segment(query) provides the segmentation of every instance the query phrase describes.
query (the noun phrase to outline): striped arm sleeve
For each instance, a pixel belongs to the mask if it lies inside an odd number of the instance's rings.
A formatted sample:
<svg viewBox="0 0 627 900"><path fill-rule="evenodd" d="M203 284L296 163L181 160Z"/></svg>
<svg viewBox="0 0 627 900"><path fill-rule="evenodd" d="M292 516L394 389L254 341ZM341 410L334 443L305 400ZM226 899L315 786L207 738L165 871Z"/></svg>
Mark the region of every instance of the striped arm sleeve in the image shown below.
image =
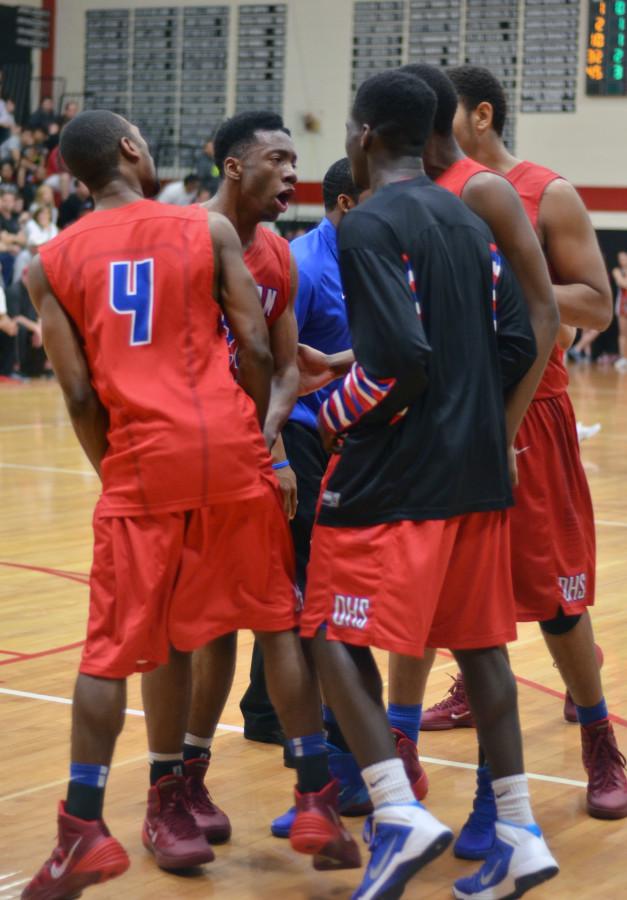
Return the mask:
<svg viewBox="0 0 627 900"><path fill-rule="evenodd" d="M397 382L396 378L384 379L377 379L368 375L359 363L354 363L350 371L346 376L342 384L329 396L320 409L320 418L327 431L337 434L347 430L358 422L364 415L372 410L384 401Z"/></svg>

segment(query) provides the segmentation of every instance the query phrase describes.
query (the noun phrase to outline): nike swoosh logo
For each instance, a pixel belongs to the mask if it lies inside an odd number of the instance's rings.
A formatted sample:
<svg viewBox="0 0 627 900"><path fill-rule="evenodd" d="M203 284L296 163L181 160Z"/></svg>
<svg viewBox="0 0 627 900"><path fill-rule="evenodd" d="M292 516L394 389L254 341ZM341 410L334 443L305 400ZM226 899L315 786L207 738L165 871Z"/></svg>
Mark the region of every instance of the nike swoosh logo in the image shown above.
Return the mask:
<svg viewBox="0 0 627 900"><path fill-rule="evenodd" d="M515 455L518 455L523 453L530 449L530 445L527 446L519 449L514 447L515 451Z"/></svg>
<svg viewBox="0 0 627 900"><path fill-rule="evenodd" d="M469 716L470 715L470 711L466 711L460 714L455 714L451 713L451 718L455 720L458 720Z"/></svg>
<svg viewBox="0 0 627 900"><path fill-rule="evenodd" d="M55 880L60 879L65 873L71 861L74 854L82 840L82 837L79 837L70 850L68 855L61 864L53 863L51 866L50 871L51 877Z"/></svg>
<svg viewBox="0 0 627 900"><path fill-rule="evenodd" d="M496 794L496 797L499 799L509 794L510 792L511 791L507 790L500 794Z"/></svg>
<svg viewBox="0 0 627 900"><path fill-rule="evenodd" d="M380 876L385 869L396 849L394 841L389 847L381 859L376 865L369 868L368 874L372 882L375 882Z"/></svg>
<svg viewBox="0 0 627 900"><path fill-rule="evenodd" d="M382 776L374 782L373 782L372 786L373 788L375 787L383 781L387 777L385 776L386 775Z"/></svg>
<svg viewBox="0 0 627 900"><path fill-rule="evenodd" d="M479 879L482 887L487 887L494 877L499 866L499 861L497 861L490 871L485 874L481 875Z"/></svg>

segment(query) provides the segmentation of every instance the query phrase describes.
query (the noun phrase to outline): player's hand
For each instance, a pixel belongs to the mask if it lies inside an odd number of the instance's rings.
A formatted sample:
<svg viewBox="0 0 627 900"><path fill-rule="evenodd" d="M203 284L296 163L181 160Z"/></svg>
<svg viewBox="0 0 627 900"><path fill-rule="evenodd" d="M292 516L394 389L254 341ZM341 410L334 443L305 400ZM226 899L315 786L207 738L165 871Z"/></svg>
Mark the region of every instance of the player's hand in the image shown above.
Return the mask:
<svg viewBox="0 0 627 900"><path fill-rule="evenodd" d="M318 422L318 430L323 446L327 453L332 454L336 454L340 452L343 444L344 435L331 432L326 429L320 419Z"/></svg>
<svg viewBox="0 0 627 900"><path fill-rule="evenodd" d="M518 474L516 452L515 447L511 446L508 449L508 466L511 482L513 487L517 487L519 483Z"/></svg>
<svg viewBox="0 0 627 900"><path fill-rule="evenodd" d="M282 495L284 509L285 513L289 520L294 519L297 509L297 483L295 474L293 470L289 465L280 469L275 470L275 474L279 483Z"/></svg>
<svg viewBox="0 0 627 900"><path fill-rule="evenodd" d="M297 358L300 376L299 389L299 395L304 396L324 387L337 377L330 366L327 354L304 344L298 344L298 354Z"/></svg>

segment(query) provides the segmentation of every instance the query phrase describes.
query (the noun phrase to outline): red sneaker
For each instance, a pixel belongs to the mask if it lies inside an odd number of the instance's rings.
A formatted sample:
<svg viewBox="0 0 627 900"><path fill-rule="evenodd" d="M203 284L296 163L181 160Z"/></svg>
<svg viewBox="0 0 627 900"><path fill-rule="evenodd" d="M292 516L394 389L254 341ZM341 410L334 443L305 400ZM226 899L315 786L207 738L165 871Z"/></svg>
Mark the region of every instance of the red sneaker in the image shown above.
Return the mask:
<svg viewBox="0 0 627 900"><path fill-rule="evenodd" d="M214 854L203 833L198 827L186 801L186 783L184 777L175 775L165 775L148 791L148 806L142 832L142 843L155 856L158 867L168 870L184 869L201 865L210 862L215 858Z"/></svg>
<svg viewBox="0 0 627 900"><path fill-rule="evenodd" d="M60 900L79 896L84 888L103 882L123 874L130 865L128 855L120 843L112 837L103 820L86 821L69 815L65 810L65 804L61 801L58 812L58 845L50 857L21 894L22 900Z"/></svg>
<svg viewBox="0 0 627 900"><path fill-rule="evenodd" d="M577 723L578 719L576 710L576 706L569 691L567 689L565 696L563 714L566 721L573 723ZM601 669L604 661L604 656L601 647L595 643L594 647L599 669Z"/></svg>
<svg viewBox="0 0 627 900"><path fill-rule="evenodd" d="M205 777L209 764L209 759L203 758L185 761L184 769L187 805L195 820L198 827L210 843L221 843L229 840L231 833L231 825L227 816L218 806L214 804L205 783Z"/></svg>
<svg viewBox="0 0 627 900"><path fill-rule="evenodd" d="M627 778L625 773L626 759L618 749L612 725L608 720L581 727L582 743L582 757L584 766L588 774L587 801L587 808L590 816L603 819L616 819L627 817Z"/></svg>
<svg viewBox="0 0 627 900"><path fill-rule="evenodd" d="M444 730L463 727L475 727L475 722L467 701L463 679L460 673L453 679L453 683L444 699L424 712L421 724L421 730Z"/></svg>
<svg viewBox="0 0 627 900"><path fill-rule="evenodd" d="M396 750L397 754L402 761L408 778L415 796L418 801L422 801L426 796L428 792L428 777L419 760L416 744L411 740L400 730L392 728L392 732L396 745Z"/></svg>
<svg viewBox="0 0 627 900"><path fill-rule="evenodd" d="M302 793L295 789L296 814L289 835L291 846L298 852L314 856L314 868L318 870L357 868L361 867L361 858L358 846L341 821L339 814L339 784L337 780L331 780L320 792Z"/></svg>

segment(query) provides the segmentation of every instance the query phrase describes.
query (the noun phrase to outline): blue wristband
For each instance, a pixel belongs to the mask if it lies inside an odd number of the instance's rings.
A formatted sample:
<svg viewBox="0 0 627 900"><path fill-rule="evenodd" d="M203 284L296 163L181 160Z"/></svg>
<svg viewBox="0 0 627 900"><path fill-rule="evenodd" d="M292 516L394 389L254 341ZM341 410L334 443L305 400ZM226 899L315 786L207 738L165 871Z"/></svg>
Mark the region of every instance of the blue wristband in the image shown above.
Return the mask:
<svg viewBox="0 0 627 900"><path fill-rule="evenodd" d="M274 470L278 470L289 466L291 464L290 463L288 459L275 463L272 464L272 469Z"/></svg>

